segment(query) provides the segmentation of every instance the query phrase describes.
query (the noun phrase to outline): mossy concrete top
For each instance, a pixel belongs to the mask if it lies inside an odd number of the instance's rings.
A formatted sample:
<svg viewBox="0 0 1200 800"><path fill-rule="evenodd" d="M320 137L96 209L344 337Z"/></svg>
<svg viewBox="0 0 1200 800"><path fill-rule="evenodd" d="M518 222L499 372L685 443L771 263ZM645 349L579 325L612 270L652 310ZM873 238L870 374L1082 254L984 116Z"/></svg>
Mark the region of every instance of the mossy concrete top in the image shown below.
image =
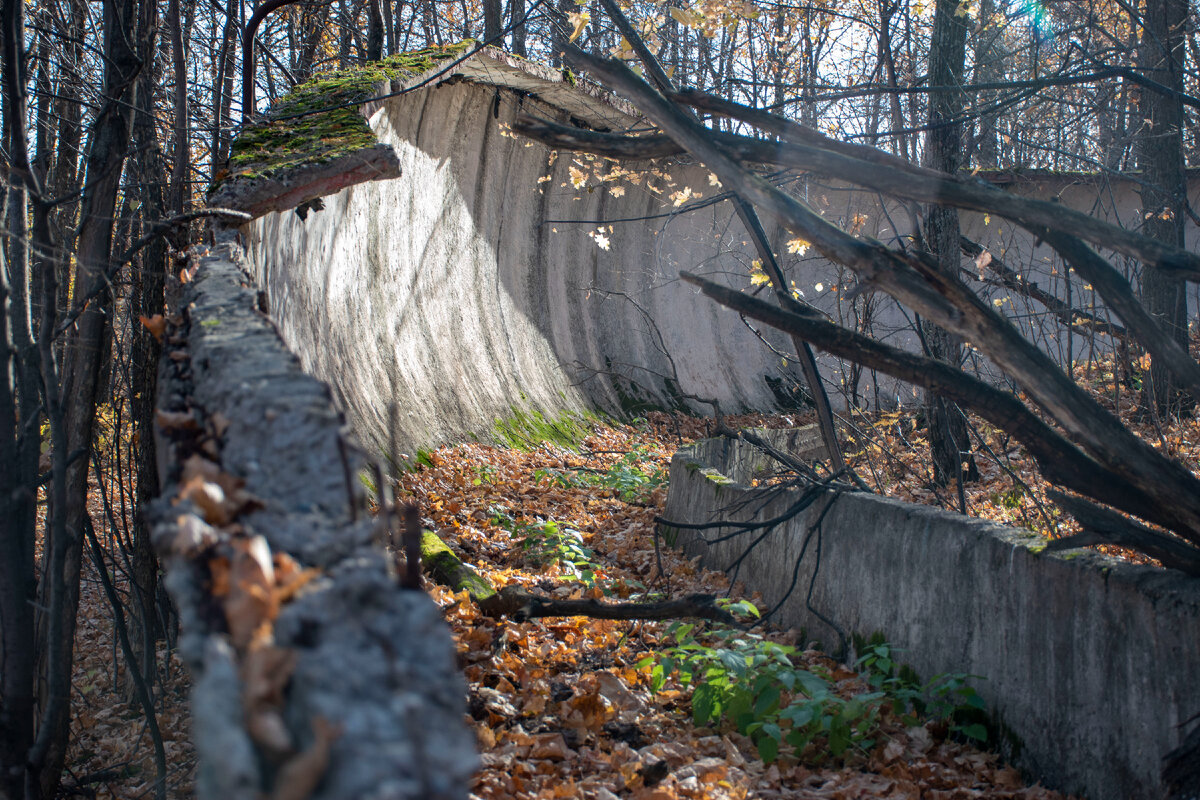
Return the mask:
<svg viewBox="0 0 1200 800"><path fill-rule="evenodd" d="M464 54L475 42L467 40L455 44L432 47L396 55L360 66L323 73L298 86L277 101L265 117L245 127L233 142L227 171L222 180L271 176L291 167L322 162L375 145L376 139L361 111L363 102L379 95L390 81L424 75L442 66L447 61Z"/></svg>
<svg viewBox="0 0 1200 800"><path fill-rule="evenodd" d="M246 126L232 142L230 161L209 190L209 205L238 209L258 216L273 211L286 211L354 184L398 177L401 169L390 147L379 143L369 121L390 96L463 79L532 95L575 120L600 131L627 127L638 119L633 107L598 87L568 80L561 71L521 59L493 47L481 47L472 39L453 44L428 47L351 68L322 73L280 98L266 115Z"/></svg>

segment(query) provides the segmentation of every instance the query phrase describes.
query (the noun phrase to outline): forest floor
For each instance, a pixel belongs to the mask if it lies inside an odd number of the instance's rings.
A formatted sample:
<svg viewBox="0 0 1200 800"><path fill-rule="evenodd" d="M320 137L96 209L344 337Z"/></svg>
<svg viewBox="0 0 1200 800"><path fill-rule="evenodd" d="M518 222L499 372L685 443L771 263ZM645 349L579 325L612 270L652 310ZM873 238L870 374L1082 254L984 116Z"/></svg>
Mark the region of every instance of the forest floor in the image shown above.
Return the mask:
<svg viewBox="0 0 1200 800"><path fill-rule="evenodd" d="M470 689L470 713L483 759L473 792L480 798L529 797L742 798L1050 798L1058 795L1027 783L997 757L963 743L962 727L947 718L913 721L893 696L865 702L872 719L851 731L849 745L832 757L826 732L798 750L785 744L770 764L761 760L759 743L722 723L694 724L694 691L660 657L674 648L677 663L686 659L677 627L667 622L614 622L579 617L521 621L488 619L463 595L428 586L452 628ZM497 588L514 583L556 598L675 596L700 592L754 601L742 588L655 543L653 518L664 508L666 467L675 449L711 431L712 420L651 414L638 425L596 425L577 451L536 443L523 450L464 444L423 454L419 468L401 478L402 492L419 502L427 524ZM142 710L124 701L110 609L94 565L86 558L73 683L73 741L63 788L77 796L135 798L153 796L155 766ZM919 415L905 412L843 420L849 460L872 489L904 499L959 510L958 487L933 488ZM1045 487L1022 447L973 418L972 435L981 481L963 486L962 501L969 514L1059 537L1074 525L1045 500ZM762 638L731 639L702 625L682 641L784 654L788 667L818 676L838 710L879 687L879 673L862 664L838 664L798 639L798 631L762 630ZM169 796L191 796L195 757L188 738L187 674L164 648L156 696L167 757ZM1166 428L1136 413L1137 394L1099 366L1082 381L1144 439L1200 472L1200 420L1188 417ZM812 422L806 415L727 417L730 426L794 427ZM94 519L109 519L98 488L93 493ZM1137 554L1108 549L1109 554L1142 562ZM118 552L110 532L102 536L111 552Z"/></svg>
<svg viewBox="0 0 1200 800"><path fill-rule="evenodd" d="M114 631L113 613L95 565L85 549L74 650L75 656L72 684L71 741L61 793L95 800L151 798L155 795L156 771L152 741L141 705L127 701L124 663ZM157 656L159 674L153 692L166 759L168 796L174 798L192 797L195 756L190 738L189 677L174 653L160 641ZM113 563L124 563L119 537L129 531L128 514L122 514L119 496L106 506L99 486L92 484L89 493L89 507L111 572ZM122 593L129 585L119 568L113 582ZM106 481L105 489L115 489L115 485ZM116 525L99 523L116 519Z"/></svg>
<svg viewBox="0 0 1200 800"><path fill-rule="evenodd" d="M653 800L676 798L1051 798L1059 795L1027 783L996 756L954 740L951 719L907 720L900 703L888 696L873 699L872 671L865 665L839 664L798 639L799 632L766 629L759 634L705 634L701 625L683 639L739 652L783 652L790 668L817 676L835 698L823 713L834 718L858 697L876 716L850 735L850 745L833 757L831 735L819 732L799 750L785 744L766 764L755 740L718 721L693 724L695 691L668 668L656 674L653 657L677 647L679 627L667 622L614 622L581 617L518 621L486 618L466 596L436 585L429 588L452 626L471 691L470 711L484 761L473 791L478 798L632 797ZM428 523L469 564L498 587L516 584L557 598L625 598L657 594L673 597L696 593L756 601L724 577L655 544L654 519L666 500L665 472L670 456L681 444L705 434L708 422L652 414L642 425L596 427L577 452L543 444L521 451L466 444L423 454L421 468L401 478L402 490L420 503ZM805 422L795 417L728 418L729 425L791 426ZM786 691L763 702L776 708L801 695ZM687 648L673 652L677 663L686 659ZM764 707L764 719L779 719Z"/></svg>

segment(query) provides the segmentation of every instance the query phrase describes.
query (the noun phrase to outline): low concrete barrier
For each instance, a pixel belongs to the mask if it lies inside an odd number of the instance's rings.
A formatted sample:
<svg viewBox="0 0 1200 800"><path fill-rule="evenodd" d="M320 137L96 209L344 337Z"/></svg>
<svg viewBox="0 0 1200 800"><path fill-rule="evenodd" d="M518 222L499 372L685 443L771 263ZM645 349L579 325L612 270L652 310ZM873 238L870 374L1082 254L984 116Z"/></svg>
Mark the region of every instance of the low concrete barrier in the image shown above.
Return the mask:
<svg viewBox="0 0 1200 800"><path fill-rule="evenodd" d="M465 685L455 666L454 646L437 608L424 592L400 590L367 513L356 473L364 461L344 439L344 423L332 405L328 387L304 373L259 307L247 275L230 259L227 241L201 260L193 281L184 287L181 321L169 334L159 378L159 454L163 493L150 507L155 539L181 619L180 653L192 675L193 738L200 758L196 787L201 800L305 796L316 798L465 798L476 763L473 738L464 723Z"/></svg>
<svg viewBox="0 0 1200 800"><path fill-rule="evenodd" d="M948 671L984 676L977 686L996 722L1007 732L1003 746L1017 765L1049 786L1096 800L1130 800L1162 797L1161 760L1187 733L1180 726L1200 710L1200 581L1172 571L1128 564L1084 550L1058 555L1039 554L1040 539L1027 532L866 493L826 493L796 517L776 527L739 563L737 576L774 606L795 586L778 612L782 624L806 628L810 637L835 645L838 634L820 618L826 617L848 634L881 632L923 678ZM682 523L764 520L782 515L800 497L800 490L747 486L766 460L751 444L712 438L679 452L672 461L666 519ZM703 531L675 530L680 545L710 568L728 569L762 530L717 542L730 528Z"/></svg>

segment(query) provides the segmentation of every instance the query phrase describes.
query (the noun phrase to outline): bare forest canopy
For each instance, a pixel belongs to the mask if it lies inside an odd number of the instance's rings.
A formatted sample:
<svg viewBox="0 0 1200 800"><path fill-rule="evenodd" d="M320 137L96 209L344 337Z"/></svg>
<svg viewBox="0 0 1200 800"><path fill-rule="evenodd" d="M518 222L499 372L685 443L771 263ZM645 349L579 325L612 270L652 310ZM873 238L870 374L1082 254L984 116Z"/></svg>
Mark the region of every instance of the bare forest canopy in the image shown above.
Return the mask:
<svg viewBox="0 0 1200 800"><path fill-rule="evenodd" d="M552 145L621 160L688 154L712 172L753 242L772 304L732 286L684 275L717 302L788 333L818 412L835 471L840 467L838 436L813 359L814 348L927 389L934 474L947 485L973 479L971 444L959 421L967 408L1020 440L1064 493L1061 503L1091 537L1142 550L1169 565L1200 574L1200 483L1190 470L1138 438L1073 382L1070 371L1021 336L1004 311L980 299L963 266L986 270L1034 299L1064 324L1114 338L1124 382L1141 390L1144 412L1161 427L1196 409L1200 371L1188 348L1187 283L1200 280L1200 257L1182 247L1197 218L1186 193L1187 167L1198 166L1200 91L1196 9L1186 0L859 0L797 4L726 0L616 5L610 0L456 0L397 3L390 0L34 0L4 3L0 18L4 231L0 287L0 798L53 798L61 782L69 740L70 678L85 543L106 571L120 569L129 591L114 597L134 699L152 723L160 613L156 558L141 514L92 516L87 490L102 462L118 474L131 510L158 494L154 392L166 291L180 278L181 252L199 238L202 217L237 223L247 215L210 206L206 191L216 183L302 151L318 160L370 143L357 115L373 81L436 73L485 44L546 65L570 85L599 84L625 97L645 117L628 129L599 130L582 120L523 119L519 132ZM851 300L860 307L880 291L910 310L921 352L905 351L813 312L793 292L759 215L790 229L795 248L810 248L854 273ZM1139 217L1123 228L1042 200L1023 199L978 180L980 170L1070 170L1135 181L1142 201ZM801 173L835 177L902 202L913 224L913 236L886 244L834 225L778 187L781 177ZM1048 244L1101 301L1102 314L1069 293L1038 294L1022 270L960 237L959 209L1003 217ZM973 376L964 340L1001 368L1010 383L998 386ZM273 121L290 123L290 136L258 138L260 116L274 105ZM99 540L122 544L106 563ZM395 93L420 90L403 80Z"/></svg>

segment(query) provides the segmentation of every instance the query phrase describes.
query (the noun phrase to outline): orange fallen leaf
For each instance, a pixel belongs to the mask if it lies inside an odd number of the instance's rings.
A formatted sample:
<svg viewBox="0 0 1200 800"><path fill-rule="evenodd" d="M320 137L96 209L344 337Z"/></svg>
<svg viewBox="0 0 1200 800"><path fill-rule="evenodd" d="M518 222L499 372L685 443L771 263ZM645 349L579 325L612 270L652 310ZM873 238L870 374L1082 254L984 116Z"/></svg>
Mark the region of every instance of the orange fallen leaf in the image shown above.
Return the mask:
<svg viewBox="0 0 1200 800"><path fill-rule="evenodd" d="M341 728L320 717L315 717L312 722L314 741L310 747L284 764L277 776L270 800L308 800L324 775L328 768L332 743L341 735Z"/></svg>
<svg viewBox="0 0 1200 800"><path fill-rule="evenodd" d="M165 317L161 314L156 314L150 317L139 315L139 319L141 323L154 337L160 344L163 342L167 321Z"/></svg>
<svg viewBox="0 0 1200 800"><path fill-rule="evenodd" d="M263 537L255 536L245 539L236 539L231 542L233 553L230 563L229 591L224 603L224 610L232 642L239 651L244 651L264 628L268 629L278 613L279 605L274 589L274 574L269 547Z"/></svg>
<svg viewBox="0 0 1200 800"><path fill-rule="evenodd" d="M156 413L156 423L165 431L190 430L197 430L199 427L194 415L190 412L175 412L159 410Z"/></svg>

